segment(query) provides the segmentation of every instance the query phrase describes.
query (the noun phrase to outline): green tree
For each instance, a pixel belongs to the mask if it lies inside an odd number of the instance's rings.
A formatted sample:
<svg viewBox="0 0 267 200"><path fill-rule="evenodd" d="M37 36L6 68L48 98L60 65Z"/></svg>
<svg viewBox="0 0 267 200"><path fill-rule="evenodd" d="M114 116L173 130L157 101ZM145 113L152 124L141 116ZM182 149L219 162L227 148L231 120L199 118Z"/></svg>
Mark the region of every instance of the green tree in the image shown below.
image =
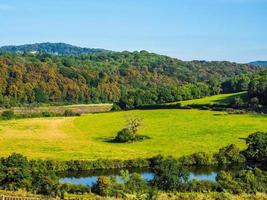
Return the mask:
<svg viewBox="0 0 267 200"><path fill-rule="evenodd" d="M109 178L105 176L99 176L95 185L93 186L92 191L101 196L109 196L111 193L112 188L112 184Z"/></svg>
<svg viewBox="0 0 267 200"><path fill-rule="evenodd" d="M48 101L48 96L43 89L39 88L35 88L34 90L35 94L35 98L38 103L44 103Z"/></svg>
<svg viewBox="0 0 267 200"><path fill-rule="evenodd" d="M160 189L165 190L178 190L181 185L189 180L189 172L182 167L178 162L178 161L172 158L167 158L169 159L158 161L156 166L154 166L153 170L155 174L153 181L153 184Z"/></svg>
<svg viewBox="0 0 267 200"><path fill-rule="evenodd" d="M246 150L244 151L244 155L245 155L247 159L263 163L267 161L267 133L261 132L257 132L250 135L249 136L246 140L246 142L248 146Z"/></svg>
<svg viewBox="0 0 267 200"><path fill-rule="evenodd" d="M230 145L229 145L220 149L218 153L215 154L215 158L219 164L219 165L232 164L244 163L245 162L245 158L244 157L240 152L240 150L236 145L232 144Z"/></svg>

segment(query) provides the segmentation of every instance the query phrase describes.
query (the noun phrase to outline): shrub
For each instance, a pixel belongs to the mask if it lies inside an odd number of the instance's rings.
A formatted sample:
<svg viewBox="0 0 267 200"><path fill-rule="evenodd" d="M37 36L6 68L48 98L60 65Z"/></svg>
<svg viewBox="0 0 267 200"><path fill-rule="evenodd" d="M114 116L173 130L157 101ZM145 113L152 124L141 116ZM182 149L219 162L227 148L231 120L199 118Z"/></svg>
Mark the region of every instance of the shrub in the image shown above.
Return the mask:
<svg viewBox="0 0 267 200"><path fill-rule="evenodd" d="M101 196L109 196L111 194L112 186L111 180L108 177L104 176L99 176L96 183L92 188L92 191L97 194Z"/></svg>
<svg viewBox="0 0 267 200"><path fill-rule="evenodd" d="M241 154L239 149L236 145L232 144L230 145L229 145L220 149L218 153L215 154L215 158L217 161L219 165L233 164L244 163L245 161L245 157Z"/></svg>
<svg viewBox="0 0 267 200"><path fill-rule="evenodd" d="M110 110L115 111L121 111L122 110L120 106L116 103L113 103L112 109Z"/></svg>
<svg viewBox="0 0 267 200"><path fill-rule="evenodd" d="M65 110L63 114L63 115L67 117L70 116L79 116L79 114L74 112L71 110Z"/></svg>
<svg viewBox="0 0 267 200"><path fill-rule="evenodd" d="M4 111L1 116L2 116L2 119L7 120L9 120L15 117L15 115L13 111L9 110L8 111Z"/></svg>
<svg viewBox="0 0 267 200"><path fill-rule="evenodd" d="M46 111L44 111L43 113L42 111L42 116L45 117L50 117L54 116L54 113Z"/></svg>
<svg viewBox="0 0 267 200"><path fill-rule="evenodd" d="M123 129L117 133L117 137L116 135L115 140L117 142L125 143L126 142L133 142L135 139L135 134L130 129L126 128Z"/></svg>
<svg viewBox="0 0 267 200"><path fill-rule="evenodd" d="M198 152L191 155L182 157L178 160L184 165L190 166L194 165L203 166L207 165L211 165L215 164L215 159L214 161L213 155L208 154L204 152Z"/></svg>
<svg viewBox="0 0 267 200"><path fill-rule="evenodd" d="M74 184L66 183L61 185L61 189L69 193L74 194L84 194L89 193L91 192L91 188L89 186L85 186L80 184Z"/></svg>
<svg viewBox="0 0 267 200"><path fill-rule="evenodd" d="M187 191L192 192L201 192L201 193L205 192L209 192L216 191L217 187L217 183L215 182L210 181L206 180L201 181L193 180L189 183L188 182L188 187Z"/></svg>

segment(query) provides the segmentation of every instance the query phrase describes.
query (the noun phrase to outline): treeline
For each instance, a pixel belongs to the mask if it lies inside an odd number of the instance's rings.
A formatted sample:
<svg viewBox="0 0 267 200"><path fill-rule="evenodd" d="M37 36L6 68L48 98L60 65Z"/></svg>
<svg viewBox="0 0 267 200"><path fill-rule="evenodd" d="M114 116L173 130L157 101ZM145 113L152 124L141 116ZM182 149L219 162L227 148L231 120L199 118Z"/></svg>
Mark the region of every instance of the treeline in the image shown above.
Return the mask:
<svg viewBox="0 0 267 200"><path fill-rule="evenodd" d="M211 62L199 61L185 62L168 57L142 51L140 52L105 52L77 55L79 56L56 56L48 54L32 54L28 53L18 54L14 54L4 53L0 54L0 106L8 107L32 104L53 103L65 104L76 103L87 103L114 102L122 108L127 109L150 104L155 104L203 97L209 95L221 93L221 82L231 77L245 73L250 74L261 69L247 65L225 62Z"/></svg>
<svg viewBox="0 0 267 200"><path fill-rule="evenodd" d="M224 93L247 91L247 95L246 98L239 98L235 99L235 102L233 102L233 106L239 108L247 108L252 109L256 111L262 112L266 112L267 100L267 71L263 71L258 73L252 74L244 74L231 78L226 81L222 83L222 89Z"/></svg>
<svg viewBox="0 0 267 200"><path fill-rule="evenodd" d="M28 44L16 46L13 45L0 47L0 52L19 53L29 52L34 53L46 53L58 55L77 55L91 53L106 51L106 50L101 49L89 48L83 48L64 43L53 43L45 42L47 43L42 43Z"/></svg>

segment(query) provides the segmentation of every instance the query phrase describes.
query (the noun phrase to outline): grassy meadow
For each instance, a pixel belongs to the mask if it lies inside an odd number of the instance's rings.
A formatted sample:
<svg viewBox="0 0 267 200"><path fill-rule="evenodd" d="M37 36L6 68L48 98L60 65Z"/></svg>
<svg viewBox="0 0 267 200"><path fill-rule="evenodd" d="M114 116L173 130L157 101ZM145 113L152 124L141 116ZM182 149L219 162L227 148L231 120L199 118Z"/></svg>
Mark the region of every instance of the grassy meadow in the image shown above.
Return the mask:
<svg viewBox="0 0 267 200"><path fill-rule="evenodd" d="M66 160L75 159L79 160L106 159L125 159L151 157L158 154L167 155L178 157L200 151L204 151L210 153L217 151L219 148L232 143L236 144L241 148L245 148L245 143L243 138L247 137L250 133L257 131L267 131L267 116L256 114L249 114L235 115L217 111L190 109L161 109L159 110L137 110L92 114L88 114L78 117L38 118L4 121L0 121L0 156L6 156L14 152L18 152L33 158ZM143 118L143 123L138 134L148 135L150 139L140 142L121 144L109 142L109 139L115 136L117 132L125 126L125 119L130 116L138 116ZM215 96L204 99L207 102L216 100ZM220 94L217 98L224 99ZM227 94L224 98L228 98Z"/></svg>
<svg viewBox="0 0 267 200"><path fill-rule="evenodd" d="M246 96L247 92L237 92L239 93L222 94L210 96L199 99L195 99L191 100L183 101L180 102L182 106L193 105L191 104L200 105L228 105L234 98L239 97L244 99Z"/></svg>

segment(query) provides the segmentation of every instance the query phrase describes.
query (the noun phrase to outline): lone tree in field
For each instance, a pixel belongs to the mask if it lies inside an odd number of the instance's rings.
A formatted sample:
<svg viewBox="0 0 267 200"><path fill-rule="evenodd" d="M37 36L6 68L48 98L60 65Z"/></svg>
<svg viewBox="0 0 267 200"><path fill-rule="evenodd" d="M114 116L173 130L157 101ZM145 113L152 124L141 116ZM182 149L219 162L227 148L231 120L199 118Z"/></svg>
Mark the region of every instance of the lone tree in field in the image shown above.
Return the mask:
<svg viewBox="0 0 267 200"><path fill-rule="evenodd" d="M126 127L133 132L133 133L135 136L137 132L142 123L143 119L144 118L138 117L128 116L126 117L127 125Z"/></svg>
<svg viewBox="0 0 267 200"><path fill-rule="evenodd" d="M121 130L118 132L116 137L115 137L114 141L123 143L128 142L139 141L144 139L148 137L138 135L137 132L141 125L143 119L139 117L127 116L126 119L126 123L127 121L126 127Z"/></svg>

